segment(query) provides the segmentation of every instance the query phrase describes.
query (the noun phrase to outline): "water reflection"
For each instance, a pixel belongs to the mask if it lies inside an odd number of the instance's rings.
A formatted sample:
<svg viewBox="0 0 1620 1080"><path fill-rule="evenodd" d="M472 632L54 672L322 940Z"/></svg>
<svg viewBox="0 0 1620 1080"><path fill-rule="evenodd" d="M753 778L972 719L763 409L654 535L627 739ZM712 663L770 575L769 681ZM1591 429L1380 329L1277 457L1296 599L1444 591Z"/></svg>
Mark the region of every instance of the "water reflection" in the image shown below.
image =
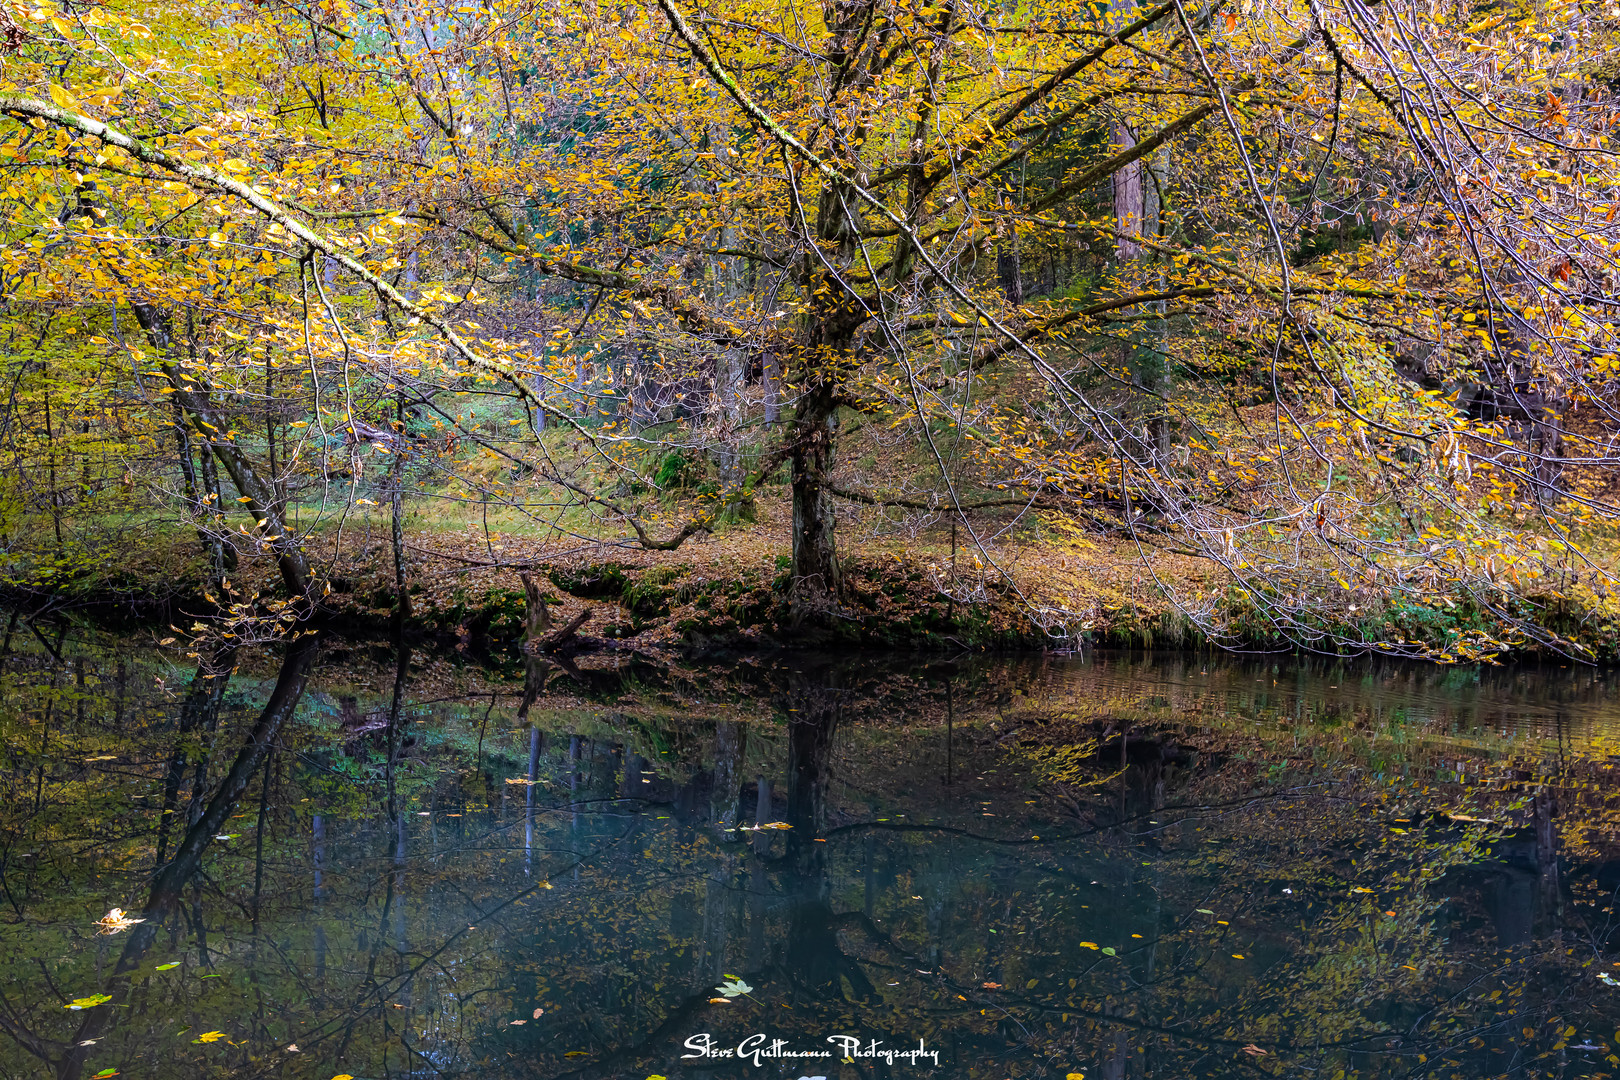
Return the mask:
<svg viewBox="0 0 1620 1080"><path fill-rule="evenodd" d="M1603 675L1570 670L1461 672L1411 666L1246 663L1210 658L1101 657L938 664L803 658L700 667L633 656L568 668L534 657L507 682L439 655L301 643L281 657L221 651L189 673L122 643L65 635L50 649L9 653L0 672L0 728L7 750L0 873L7 923L0 1052L6 1075L191 1075L584 1077L899 1076L1597 1076L1611 1070L1620 978L1608 978L1616 864L1608 740L1618 729ZM825 1050L830 1034L938 1051L940 1061L682 1058L699 1035L730 1048L759 1032L785 1049ZM111 937L94 924L115 906L142 920Z"/></svg>

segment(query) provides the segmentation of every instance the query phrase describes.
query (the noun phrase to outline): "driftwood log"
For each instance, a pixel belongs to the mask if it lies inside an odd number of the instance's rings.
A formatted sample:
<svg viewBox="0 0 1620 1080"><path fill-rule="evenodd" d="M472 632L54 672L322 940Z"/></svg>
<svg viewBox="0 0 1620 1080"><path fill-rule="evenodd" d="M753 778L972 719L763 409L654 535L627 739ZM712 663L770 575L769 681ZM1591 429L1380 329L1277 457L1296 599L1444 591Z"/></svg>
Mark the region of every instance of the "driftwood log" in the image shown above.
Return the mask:
<svg viewBox="0 0 1620 1080"><path fill-rule="evenodd" d="M558 629L552 630L549 603L542 595L539 584L526 571L520 573L525 593L527 609L527 621L524 651L535 652L550 652L567 643L594 614L594 608L586 607L565 625Z"/></svg>

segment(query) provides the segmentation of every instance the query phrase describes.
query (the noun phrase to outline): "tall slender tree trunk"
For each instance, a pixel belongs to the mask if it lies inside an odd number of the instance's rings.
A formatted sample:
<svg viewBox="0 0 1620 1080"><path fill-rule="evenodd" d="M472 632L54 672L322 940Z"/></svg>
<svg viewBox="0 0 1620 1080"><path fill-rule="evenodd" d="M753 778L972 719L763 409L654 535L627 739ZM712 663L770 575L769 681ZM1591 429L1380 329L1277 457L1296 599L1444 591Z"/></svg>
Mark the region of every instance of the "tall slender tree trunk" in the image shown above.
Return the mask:
<svg viewBox="0 0 1620 1080"><path fill-rule="evenodd" d="M222 418L213 406L205 383L186 376L178 368L169 313L148 304L131 304L145 335L160 359L161 367L174 392L173 399L191 425L206 453L212 453L246 501L246 508L267 536L289 596L295 599L308 598L310 591L310 570L300 542L284 525L272 484L262 478L235 442L220 436Z"/></svg>
<svg viewBox="0 0 1620 1080"><path fill-rule="evenodd" d="M46 437L49 485L48 500L51 511L58 558L63 555L63 540L61 518L61 509L57 477L57 453L52 420L51 396L48 384L49 372L48 365L41 364L41 370L47 381L47 387L44 399L44 418Z"/></svg>
<svg viewBox="0 0 1620 1080"><path fill-rule="evenodd" d="M1143 162L1139 159L1116 171L1113 177L1114 212L1116 221L1116 256L1121 263L1134 261L1141 257L1142 248L1138 238L1142 234L1144 217ZM1114 140L1122 150L1131 148L1137 143L1134 135L1121 123L1114 127Z"/></svg>
<svg viewBox="0 0 1620 1080"><path fill-rule="evenodd" d="M405 477L406 439L405 441L403 395L397 399L397 419L400 437L391 466L390 486L391 498L391 532L396 590L395 617L401 624L412 616L405 550L403 519L403 488Z"/></svg>
<svg viewBox="0 0 1620 1080"><path fill-rule="evenodd" d="M781 391L782 375L780 358L773 348L767 351L763 359L763 368L762 375L764 402L764 421L766 425L776 425L781 419Z"/></svg>
<svg viewBox="0 0 1620 1080"><path fill-rule="evenodd" d="M226 571L235 569L235 548L225 542L211 524L218 513L217 475L212 467L212 459L205 454L202 458L202 478L198 475L192 443L183 414L176 405L175 432L186 505L195 520L196 533L210 563L212 584L216 588L222 587Z"/></svg>
<svg viewBox="0 0 1620 1080"><path fill-rule="evenodd" d="M803 402L793 431L794 447L791 457L792 517L792 579L790 595L790 624L796 627L829 619L836 608L842 585L835 535L836 516L828 481L834 446L833 410L825 388Z"/></svg>

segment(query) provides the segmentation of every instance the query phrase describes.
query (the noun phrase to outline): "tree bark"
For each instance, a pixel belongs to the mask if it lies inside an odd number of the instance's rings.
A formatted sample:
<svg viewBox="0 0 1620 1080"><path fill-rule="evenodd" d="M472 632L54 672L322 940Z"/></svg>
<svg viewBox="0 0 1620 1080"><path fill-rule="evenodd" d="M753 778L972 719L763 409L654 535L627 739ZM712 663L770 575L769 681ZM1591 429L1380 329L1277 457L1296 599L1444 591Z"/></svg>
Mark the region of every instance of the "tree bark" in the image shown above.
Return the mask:
<svg viewBox="0 0 1620 1080"><path fill-rule="evenodd" d="M1137 238L1141 235L1144 221L1143 162L1137 158L1113 174L1113 194L1117 233L1115 254L1121 263L1140 259L1142 248ZM1124 125L1118 123L1114 129L1114 139L1125 151L1136 145L1136 139Z"/></svg>
<svg viewBox="0 0 1620 1080"><path fill-rule="evenodd" d="M397 413L400 435L391 466L390 488L391 494L391 534L396 590L395 616L401 624L412 616L412 609L407 577L403 521L403 491L406 448L403 396L397 402Z"/></svg>
<svg viewBox="0 0 1620 1080"><path fill-rule="evenodd" d="M175 433L187 507L194 516L197 535L211 564L214 588L220 588L225 572L236 568L235 551L210 525L219 512L217 475L211 467L212 459L205 452L202 458L202 475L200 479L193 457L192 443L183 412L176 406Z"/></svg>
<svg viewBox="0 0 1620 1080"><path fill-rule="evenodd" d="M246 501L246 507L268 538L289 596L295 599L309 597L310 577L307 560L297 539L292 536L282 520L272 486L262 479L236 444L224 438L219 421L224 420L209 400L205 384L183 376L176 365L173 336L167 313L151 305L132 303L136 317L159 359L160 365L173 391L173 398L197 434L206 452L212 452Z"/></svg>
<svg viewBox="0 0 1620 1080"><path fill-rule="evenodd" d="M793 627L829 620L841 594L842 584L835 535L836 520L829 477L834 441L833 410L824 390L802 407L794 432L795 445L791 456L792 514L792 579L789 598L789 622Z"/></svg>
<svg viewBox="0 0 1620 1080"><path fill-rule="evenodd" d="M547 601L542 597L539 583L534 580L528 572L520 572L520 578L524 588L526 601L526 641L537 645L550 631L551 623Z"/></svg>

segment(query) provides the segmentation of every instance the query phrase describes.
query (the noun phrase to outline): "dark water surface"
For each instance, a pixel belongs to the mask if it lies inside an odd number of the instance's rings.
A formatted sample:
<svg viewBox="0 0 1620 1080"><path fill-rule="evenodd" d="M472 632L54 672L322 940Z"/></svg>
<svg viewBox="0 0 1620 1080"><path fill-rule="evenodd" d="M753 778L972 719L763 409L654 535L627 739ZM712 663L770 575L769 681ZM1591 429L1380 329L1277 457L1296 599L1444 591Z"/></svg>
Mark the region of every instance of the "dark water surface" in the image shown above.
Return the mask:
<svg viewBox="0 0 1620 1080"><path fill-rule="evenodd" d="M333 644L219 657L212 677L176 649L45 628L0 661L0 1077L579 1078L812 1077L1591 1077L1620 1075L1620 942L1614 921L1620 712L1610 674L1577 667L1504 670L1143 655L929 662L873 656L696 664L607 656L572 671L535 661L496 672L451 658ZM139 922L102 926L112 908Z"/></svg>

